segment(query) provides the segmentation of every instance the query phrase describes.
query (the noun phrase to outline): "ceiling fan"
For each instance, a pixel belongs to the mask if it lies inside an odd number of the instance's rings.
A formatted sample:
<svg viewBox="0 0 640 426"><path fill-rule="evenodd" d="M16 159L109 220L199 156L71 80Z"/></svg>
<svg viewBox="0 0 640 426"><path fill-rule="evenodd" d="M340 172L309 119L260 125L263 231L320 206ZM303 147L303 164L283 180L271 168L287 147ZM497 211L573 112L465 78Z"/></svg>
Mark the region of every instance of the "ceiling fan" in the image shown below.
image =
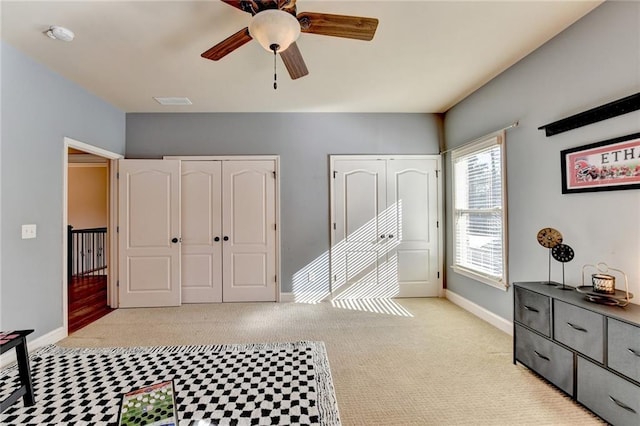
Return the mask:
<svg viewBox="0 0 640 426"><path fill-rule="evenodd" d="M378 25L378 19L362 17L309 12L302 12L298 14L296 8L296 0L220 0L225 3L252 15L252 20L249 26L244 28L201 54L203 58L217 61L255 38L266 50L273 52L274 56L279 53L292 79L297 79L308 74L307 68L296 42L300 32L368 41L372 40Z"/></svg>

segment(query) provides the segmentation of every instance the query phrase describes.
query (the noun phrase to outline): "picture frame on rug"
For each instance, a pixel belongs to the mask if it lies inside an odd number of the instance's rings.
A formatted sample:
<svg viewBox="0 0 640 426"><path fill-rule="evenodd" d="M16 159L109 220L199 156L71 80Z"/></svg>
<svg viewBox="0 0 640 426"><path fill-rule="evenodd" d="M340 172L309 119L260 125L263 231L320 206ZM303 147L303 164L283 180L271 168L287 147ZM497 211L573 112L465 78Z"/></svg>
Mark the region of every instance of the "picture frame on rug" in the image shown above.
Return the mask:
<svg viewBox="0 0 640 426"><path fill-rule="evenodd" d="M178 422L177 412L175 400L175 389L173 380L169 380L133 390L122 395L117 425L124 426L139 426L143 425L164 426L176 426Z"/></svg>
<svg viewBox="0 0 640 426"><path fill-rule="evenodd" d="M561 151L562 194L575 193L635 189L640 189L640 132L619 137Z"/></svg>

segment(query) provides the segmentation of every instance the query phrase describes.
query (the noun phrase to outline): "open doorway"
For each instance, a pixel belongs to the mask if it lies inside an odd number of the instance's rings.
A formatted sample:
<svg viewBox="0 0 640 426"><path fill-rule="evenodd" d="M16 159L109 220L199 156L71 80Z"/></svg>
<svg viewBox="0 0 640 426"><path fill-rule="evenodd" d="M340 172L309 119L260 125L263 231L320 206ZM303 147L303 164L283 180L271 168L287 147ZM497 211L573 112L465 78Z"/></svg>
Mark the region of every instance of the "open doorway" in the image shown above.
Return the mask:
<svg viewBox="0 0 640 426"><path fill-rule="evenodd" d="M117 305L117 298L113 298L115 277L117 270L114 252L115 225L114 187L113 180L115 175L116 159L120 156L65 137L64 221L65 233L64 255L65 275L63 297L64 314L67 332L72 333L95 321L112 311Z"/></svg>
<svg viewBox="0 0 640 426"><path fill-rule="evenodd" d="M110 271L108 267L109 197L109 164L107 159L73 148L68 148L67 214L68 230L67 280L68 288L68 332L72 333L107 314L112 310L108 304L108 276Z"/></svg>

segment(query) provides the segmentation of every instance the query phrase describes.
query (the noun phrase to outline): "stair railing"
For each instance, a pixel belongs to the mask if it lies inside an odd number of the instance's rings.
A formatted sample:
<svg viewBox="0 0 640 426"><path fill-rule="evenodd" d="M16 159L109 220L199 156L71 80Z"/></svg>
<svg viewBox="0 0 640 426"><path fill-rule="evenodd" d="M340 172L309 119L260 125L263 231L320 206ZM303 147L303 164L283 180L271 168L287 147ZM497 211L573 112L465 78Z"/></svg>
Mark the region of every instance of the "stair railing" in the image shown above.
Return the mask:
<svg viewBox="0 0 640 426"><path fill-rule="evenodd" d="M72 277L78 277L96 275L102 275L106 274L107 262L107 228L95 228L74 230L72 225L68 225L68 277L70 282Z"/></svg>

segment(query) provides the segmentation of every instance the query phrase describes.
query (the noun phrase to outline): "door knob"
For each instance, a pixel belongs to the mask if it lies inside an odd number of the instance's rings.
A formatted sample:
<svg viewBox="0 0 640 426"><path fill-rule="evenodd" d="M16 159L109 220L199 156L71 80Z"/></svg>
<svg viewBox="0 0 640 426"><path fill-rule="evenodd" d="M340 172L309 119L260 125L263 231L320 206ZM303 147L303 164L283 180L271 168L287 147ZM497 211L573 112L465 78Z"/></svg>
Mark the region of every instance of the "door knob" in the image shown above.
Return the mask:
<svg viewBox="0 0 640 426"><path fill-rule="evenodd" d="M175 237L174 238L173 237L171 241L172 243L176 243L180 240L179 239Z"/></svg>
<svg viewBox="0 0 640 426"><path fill-rule="evenodd" d="M216 236L214 239L215 242L219 242L220 241L220 237Z"/></svg>
<svg viewBox="0 0 640 426"><path fill-rule="evenodd" d="M390 239L394 238L394 235L393 234L389 234L388 236Z"/></svg>
<svg viewBox="0 0 640 426"><path fill-rule="evenodd" d="M228 236L224 236L223 239L224 241L228 241L229 239L229 237Z"/></svg>
<svg viewBox="0 0 640 426"><path fill-rule="evenodd" d="M379 237L383 239L385 238L385 235L383 234Z"/></svg>

